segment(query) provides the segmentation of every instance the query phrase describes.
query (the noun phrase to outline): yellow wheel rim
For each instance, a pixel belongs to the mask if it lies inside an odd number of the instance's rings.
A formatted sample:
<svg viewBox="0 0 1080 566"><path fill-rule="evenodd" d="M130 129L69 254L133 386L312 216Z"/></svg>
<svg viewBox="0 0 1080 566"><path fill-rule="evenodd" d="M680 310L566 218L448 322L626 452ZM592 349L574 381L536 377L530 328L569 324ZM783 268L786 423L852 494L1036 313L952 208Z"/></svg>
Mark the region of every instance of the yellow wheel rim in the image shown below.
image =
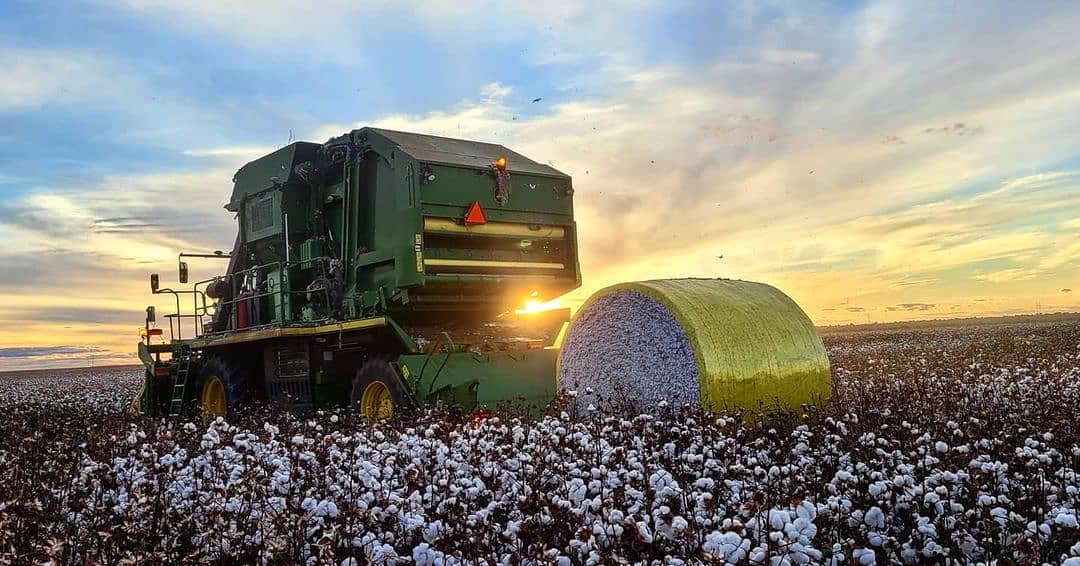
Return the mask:
<svg viewBox="0 0 1080 566"><path fill-rule="evenodd" d="M388 419L392 417L394 412L394 403L389 388L381 381L373 381L365 387L360 400L360 408L361 414L368 422L376 422L383 419Z"/></svg>
<svg viewBox="0 0 1080 566"><path fill-rule="evenodd" d="M204 421L210 421L226 415L226 408L227 408L225 391L221 379L217 376L210 376L205 382L202 389L201 398L202 415Z"/></svg>

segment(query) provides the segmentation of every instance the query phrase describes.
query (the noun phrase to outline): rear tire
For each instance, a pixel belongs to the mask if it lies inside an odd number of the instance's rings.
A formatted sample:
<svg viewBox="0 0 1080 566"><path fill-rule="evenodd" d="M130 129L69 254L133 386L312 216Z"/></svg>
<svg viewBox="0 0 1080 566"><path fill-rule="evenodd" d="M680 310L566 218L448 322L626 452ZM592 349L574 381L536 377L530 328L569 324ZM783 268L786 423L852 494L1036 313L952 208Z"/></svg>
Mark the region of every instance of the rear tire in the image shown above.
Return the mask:
<svg viewBox="0 0 1080 566"><path fill-rule="evenodd" d="M399 416L405 411L412 408L413 404L402 378L388 360L381 358L374 358L365 362L357 369L353 382L351 397L351 406L357 409L365 420L370 423Z"/></svg>
<svg viewBox="0 0 1080 566"><path fill-rule="evenodd" d="M231 409L251 400L253 392L248 372L244 370L236 359L222 355L212 356L200 369L196 391L199 411L204 422L209 422L219 417L226 417Z"/></svg>

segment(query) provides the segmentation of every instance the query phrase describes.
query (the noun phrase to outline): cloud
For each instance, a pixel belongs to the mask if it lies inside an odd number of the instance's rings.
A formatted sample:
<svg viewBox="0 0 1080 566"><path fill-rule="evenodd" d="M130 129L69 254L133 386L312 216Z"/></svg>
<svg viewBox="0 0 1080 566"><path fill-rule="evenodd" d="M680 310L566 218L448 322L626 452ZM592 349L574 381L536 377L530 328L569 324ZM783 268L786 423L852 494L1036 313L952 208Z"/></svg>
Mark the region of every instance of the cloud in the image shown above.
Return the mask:
<svg viewBox="0 0 1080 566"><path fill-rule="evenodd" d="M227 146L223 147L184 150L183 154L191 157L210 158L235 162L239 160L250 161L267 154L278 148L271 146Z"/></svg>
<svg viewBox="0 0 1080 566"><path fill-rule="evenodd" d="M894 306L887 307L886 310L891 311L918 311L922 312L929 311L938 305L931 303L901 303ZM954 309L957 305L953 305Z"/></svg>
<svg viewBox="0 0 1080 566"><path fill-rule="evenodd" d="M528 53L529 62L538 65L560 65L592 58L605 60L613 64L626 64L646 50L637 31L679 6L644 0L624 1L617 10L599 6L588 0L553 0L541 3L508 3L495 0L428 0L411 10L401 11L399 3L388 0L328 0L319 4L318 33L311 33L312 27L304 22L311 7L291 0L266 0L255 9L241 3L194 0L175 2L167 0L97 0L101 4L123 14L196 37L222 40L239 49L325 61L333 61L354 68L374 68L374 59L383 58L388 37L398 39L397 50L407 49L406 43L429 45L459 55L491 56L496 47L508 45L526 45L532 48ZM356 33L360 21L369 33ZM483 63L479 61L467 61L467 67ZM459 65L452 56L446 64ZM474 51L480 45L488 48Z"/></svg>
<svg viewBox="0 0 1080 566"><path fill-rule="evenodd" d="M232 175L241 163L233 160L231 165L198 171L108 175L100 181L86 185L68 185L35 189L25 195L0 203L0 229L12 230L23 239L23 249L34 251L59 249L75 253L102 253L110 256L165 259L176 254L175 249L220 246L223 240L231 240L236 228L231 216L221 208L229 196ZM134 231L141 235L137 240L130 237Z"/></svg>
<svg viewBox="0 0 1080 566"><path fill-rule="evenodd" d="M1011 268L984 274L976 275L975 279L979 281L996 282L994 283L1020 280L1033 279L1039 276L1042 272L1041 270L1028 268Z"/></svg>
<svg viewBox="0 0 1080 566"><path fill-rule="evenodd" d="M912 317L954 302L953 292L988 295L979 310L1004 310L1027 300L1036 281L1051 291L1076 280L1080 251L1075 232L1080 211L1080 177L1074 157L1080 140L1080 78L1073 72L1080 48L1066 30L1080 26L1075 10L960 7L945 14L877 1L846 14L826 5L736 5L709 21L712 33L672 35L680 2L611 11L573 0L526 6L435 1L409 17L390 1L330 3L316 33L302 20L308 9L274 0L255 10L236 4L204 1L106 0L114 13L153 23L183 39L257 52L256 62L208 63L201 89L219 72L249 72L248 64L363 78L379 89L386 81L369 66L374 55L400 65L399 52L384 47L397 39L443 55L426 61L471 74L460 88L472 93L456 103L432 105L429 94L413 88L389 111L325 100L323 87L340 89L345 82L314 85L308 95L267 93L266 107L239 109L234 99L188 103L188 93L149 103L167 64L151 70L104 59L94 51L25 49L5 52L23 59L0 72L0 112L28 113L63 104L86 115L106 106L124 126L103 139L167 149L162 155L183 160L160 165L129 158L143 169L112 167L89 177L70 170L62 181L32 179L0 202L0 238L20 245L2 252L4 263L25 268L0 272L0 299L33 304L9 315L60 324L59 308L82 306L73 316L115 325L118 333L130 331L125 312L137 320L146 299L145 271L174 269L177 250L228 247L236 230L232 215L222 210L235 168L285 142L283 132L254 131L250 118L287 107L299 123L295 137L321 141L357 126L370 125L497 142L572 174L586 288L573 299L613 281L676 276L722 276L764 280L785 289L816 318L870 312ZM558 66L557 83L539 94L530 80L543 66ZM379 34L356 33L358 20ZM835 307L849 295L859 306Z"/></svg>
<svg viewBox="0 0 1080 566"><path fill-rule="evenodd" d="M923 133L930 134L941 134L961 136L971 136L979 134L983 131L983 126L979 125L973 126L967 124L963 122L956 122L956 123L939 127L928 127L923 130Z"/></svg>
<svg viewBox="0 0 1080 566"><path fill-rule="evenodd" d="M757 52L760 60L768 63L782 65L804 65L819 62L821 58L819 53L807 50L766 48Z"/></svg>
<svg viewBox="0 0 1080 566"><path fill-rule="evenodd" d="M7 113L58 104L68 104L78 101L101 101L112 93L129 90L135 86L136 81L113 62L80 50L0 47L0 57L5 63L0 69L0 115Z"/></svg>
<svg viewBox="0 0 1080 566"><path fill-rule="evenodd" d="M86 356L104 351L98 348L75 346L56 346L54 347L12 347L0 348L0 358L34 358L64 356Z"/></svg>

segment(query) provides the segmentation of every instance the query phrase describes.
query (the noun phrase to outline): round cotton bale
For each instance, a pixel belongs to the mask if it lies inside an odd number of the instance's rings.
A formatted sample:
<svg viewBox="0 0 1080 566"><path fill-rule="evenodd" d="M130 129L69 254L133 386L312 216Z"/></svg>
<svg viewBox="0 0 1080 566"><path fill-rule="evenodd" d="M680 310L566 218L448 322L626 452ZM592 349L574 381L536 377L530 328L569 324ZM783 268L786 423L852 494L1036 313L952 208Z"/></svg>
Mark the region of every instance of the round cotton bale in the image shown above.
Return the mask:
<svg viewBox="0 0 1080 566"><path fill-rule="evenodd" d="M606 410L629 408L639 411L654 411L662 400L675 405L688 404L710 410L776 408L798 409L801 404L822 402L830 394L831 382L828 358L820 338L808 316L787 295L767 284L729 279L671 279L618 284L598 291L578 310L563 340L559 369L560 390L575 390L579 406L595 405Z"/></svg>

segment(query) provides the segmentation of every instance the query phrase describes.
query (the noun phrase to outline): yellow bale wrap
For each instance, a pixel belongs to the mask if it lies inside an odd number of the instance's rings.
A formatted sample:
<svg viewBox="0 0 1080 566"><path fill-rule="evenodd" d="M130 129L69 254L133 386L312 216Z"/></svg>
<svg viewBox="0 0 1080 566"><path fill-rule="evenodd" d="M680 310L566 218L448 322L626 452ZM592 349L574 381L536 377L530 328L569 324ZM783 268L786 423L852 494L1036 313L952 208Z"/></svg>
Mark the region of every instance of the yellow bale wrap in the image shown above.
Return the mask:
<svg viewBox="0 0 1080 566"><path fill-rule="evenodd" d="M818 404L829 397L831 389L831 378L828 359L821 339L808 316L792 299L774 287L763 283L724 279L669 279L617 284L598 291L582 306L571 325L599 298L612 293L631 291L650 297L664 306L672 314L687 336L696 359L702 407L714 411L737 407L756 409L761 405L794 409L805 403Z"/></svg>

